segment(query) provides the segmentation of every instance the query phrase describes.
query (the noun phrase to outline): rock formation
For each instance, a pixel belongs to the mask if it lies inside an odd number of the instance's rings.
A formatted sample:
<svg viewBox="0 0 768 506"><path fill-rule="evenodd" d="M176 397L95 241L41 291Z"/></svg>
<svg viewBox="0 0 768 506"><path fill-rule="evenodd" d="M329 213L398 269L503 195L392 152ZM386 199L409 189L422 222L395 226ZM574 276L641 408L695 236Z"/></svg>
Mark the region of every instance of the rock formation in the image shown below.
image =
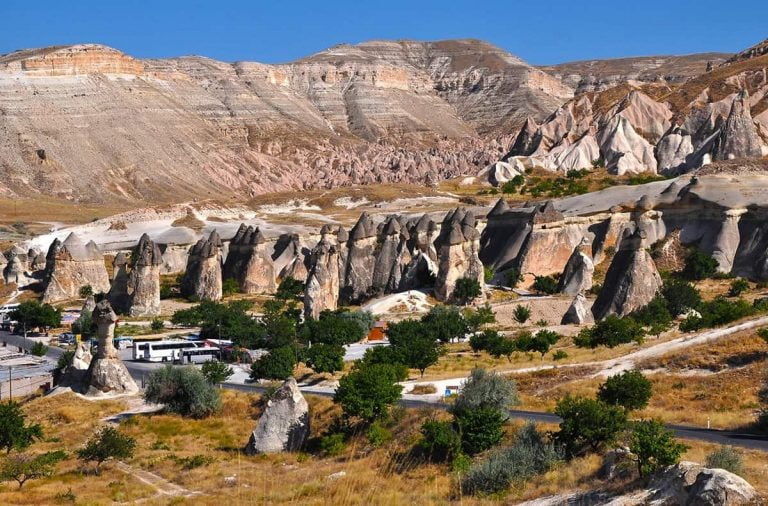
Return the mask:
<svg viewBox="0 0 768 506"><path fill-rule="evenodd" d="M128 315L133 316L158 316L161 310L160 301L160 271L163 260L159 247L151 240L147 234L143 234L137 246L131 256L131 270L127 282L127 295L129 299Z"/></svg>
<svg viewBox="0 0 768 506"><path fill-rule="evenodd" d="M46 263L44 285L43 301L49 303L79 297L79 292L82 287L91 286L93 293L108 292L110 285L108 276L102 253L93 241L86 243L73 231L61 245L56 240L52 243L46 256Z"/></svg>
<svg viewBox="0 0 768 506"><path fill-rule="evenodd" d="M229 248L223 268L224 279L235 279L242 292L250 294L270 294L275 292L277 288L275 271L273 261L271 257L271 249L258 227L246 226L242 223L229 244Z"/></svg>
<svg viewBox="0 0 768 506"><path fill-rule="evenodd" d="M729 114L721 130L712 154L715 160L725 160L737 158L758 158L762 156L762 144L750 112L749 92L745 88L733 100Z"/></svg>
<svg viewBox="0 0 768 506"><path fill-rule="evenodd" d="M373 275L376 259L375 255L377 240L377 228L369 214L365 212L362 213L354 227L350 231L347 246L347 258L344 277L341 290L341 301L346 304L358 302L371 293L373 282Z"/></svg>
<svg viewBox="0 0 768 506"><path fill-rule="evenodd" d="M217 232L213 230L207 239L201 239L190 249L186 270L180 286L182 295L200 300L209 300L216 301L222 299L222 242Z"/></svg>
<svg viewBox="0 0 768 506"><path fill-rule="evenodd" d="M669 504L727 506L746 505L754 504L758 496L754 488L742 478L730 472L720 469L709 469L694 463L685 461L667 468L655 476L649 485L646 495L651 504Z"/></svg>
<svg viewBox="0 0 768 506"><path fill-rule="evenodd" d="M651 301L661 287L662 283L661 278L652 259L645 249L645 233L638 229L633 233L627 233L621 242L619 248L608 269L603 286L592 308L592 312L596 320L600 320L611 314L625 316L642 307Z"/></svg>
<svg viewBox="0 0 768 506"><path fill-rule="evenodd" d="M113 279L112 278L110 289L107 295L108 299L114 310L122 314L127 314L130 306L130 298L128 294L128 285L129 275L128 271L130 260L129 254L121 251L116 254L113 260L112 265L113 269L112 273Z"/></svg>
<svg viewBox="0 0 768 506"><path fill-rule="evenodd" d="M4 256L8 260L3 270L4 281L8 284L13 283L19 285L27 284L26 270L28 261L27 252L22 249L18 245L14 245L10 250L6 252Z"/></svg>
<svg viewBox="0 0 768 506"><path fill-rule="evenodd" d="M591 256L592 237L585 237L582 242L574 251L567 263L559 281L558 291L566 295L576 296L577 294L587 292L592 286L592 278L594 271L594 267Z"/></svg>
<svg viewBox="0 0 768 506"><path fill-rule="evenodd" d="M140 390L119 357L113 343L114 335L114 329L117 317L108 301L103 300L97 303L92 315L93 319L97 326L99 342L97 355L91 362L87 374L87 387L89 395L110 394L135 394Z"/></svg>
<svg viewBox="0 0 768 506"><path fill-rule="evenodd" d="M402 218L397 216L389 216L379 227L375 261L372 279L372 290L376 292L391 293L399 291L404 272L407 266L411 261L411 255L406 244L409 238L406 221Z"/></svg>
<svg viewBox="0 0 768 506"><path fill-rule="evenodd" d="M476 279L482 287L484 283L484 269L479 257L480 243L480 235L476 228L476 221L471 211L462 208L458 208L446 214L441 226L440 234L436 240L438 259L438 272L435 284L434 292L437 299L443 301L450 300L458 280L462 278Z"/></svg>
<svg viewBox="0 0 768 506"><path fill-rule="evenodd" d="M302 448L310 432L309 406L300 391L294 378L289 378L271 397L253 432L245 449L246 453L250 455L261 453L274 453L286 451L297 451Z"/></svg>
<svg viewBox="0 0 768 506"><path fill-rule="evenodd" d="M281 234L276 241L272 256L272 260L277 278L282 280L288 277L301 281L307 280L307 267L305 261L305 249L303 248L298 234L293 233L291 234Z"/></svg>
<svg viewBox="0 0 768 506"><path fill-rule="evenodd" d="M321 239L310 254L309 261L310 268L304 292L304 311L306 316L317 319L323 310L336 310L340 293L339 268L339 251L335 235L327 224L321 231Z"/></svg>
<svg viewBox="0 0 768 506"><path fill-rule="evenodd" d="M400 284L400 290L408 290L433 285L438 272L437 261L437 252L434 244L437 233L437 224L424 213L416 222L409 226L409 237L407 245L411 258L410 262L405 267Z"/></svg>
<svg viewBox="0 0 768 506"><path fill-rule="evenodd" d="M593 323L594 319L588 301L583 293L578 293L574 298L571 304L562 319L561 324L573 324L580 325Z"/></svg>

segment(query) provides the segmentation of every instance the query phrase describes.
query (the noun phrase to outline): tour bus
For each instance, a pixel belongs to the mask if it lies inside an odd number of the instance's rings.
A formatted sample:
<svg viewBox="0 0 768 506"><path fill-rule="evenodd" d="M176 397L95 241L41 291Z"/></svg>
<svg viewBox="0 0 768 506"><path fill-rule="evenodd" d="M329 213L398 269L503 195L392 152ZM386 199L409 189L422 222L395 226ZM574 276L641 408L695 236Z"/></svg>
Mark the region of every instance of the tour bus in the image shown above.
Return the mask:
<svg viewBox="0 0 768 506"><path fill-rule="evenodd" d="M163 340L159 341L135 341L133 349L133 360L141 360L155 362L168 362L199 363L219 358L219 349L214 347L203 347L193 342L182 340Z"/></svg>

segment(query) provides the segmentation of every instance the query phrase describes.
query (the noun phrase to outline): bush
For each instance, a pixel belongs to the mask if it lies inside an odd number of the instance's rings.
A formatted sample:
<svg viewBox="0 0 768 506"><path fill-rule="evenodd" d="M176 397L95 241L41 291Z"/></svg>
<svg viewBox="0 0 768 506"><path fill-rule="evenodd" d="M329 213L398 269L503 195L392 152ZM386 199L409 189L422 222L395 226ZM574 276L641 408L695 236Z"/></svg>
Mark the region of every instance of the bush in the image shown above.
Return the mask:
<svg viewBox="0 0 768 506"><path fill-rule="evenodd" d="M730 285L728 295L731 297L737 297L741 295L745 291L749 289L749 285L748 281L742 278L737 279L732 281Z"/></svg>
<svg viewBox="0 0 768 506"><path fill-rule="evenodd" d="M289 276L281 280L281 281L275 294L275 298L286 301L291 300L300 300L304 289L304 283Z"/></svg>
<svg viewBox="0 0 768 506"><path fill-rule="evenodd" d="M663 423L658 420L642 420L634 424L629 449L636 457L640 475L644 477L653 473L659 468L676 464L682 455L688 448L687 446L676 442L673 432L665 428Z"/></svg>
<svg viewBox="0 0 768 506"><path fill-rule="evenodd" d="M451 422L443 422L432 419L424 422L421 427L421 438L417 444L417 449L428 459L434 462L444 462L455 459L461 452L461 439L459 435L453 428Z"/></svg>
<svg viewBox="0 0 768 506"><path fill-rule="evenodd" d="M469 494L489 494L503 491L509 488L512 484L526 481L537 475L548 471L562 458L562 454L552 442L545 441L544 437L537 431L534 424L529 423L520 430L512 446L494 453L483 460L472 465L462 481L462 490Z"/></svg>
<svg viewBox="0 0 768 506"><path fill-rule="evenodd" d="M757 332L757 335L761 338L768 344L768 327L762 327L764 328L760 328Z"/></svg>
<svg viewBox="0 0 768 506"><path fill-rule="evenodd" d="M344 365L344 348L341 346L319 343L314 345L306 351L306 364L317 373L331 373L342 370Z"/></svg>
<svg viewBox="0 0 768 506"><path fill-rule="evenodd" d="M652 383L639 371L634 370L621 373L610 377L599 387L598 394L598 398L602 401L608 404L623 407L627 412L645 408L647 406L652 394Z"/></svg>
<svg viewBox="0 0 768 506"><path fill-rule="evenodd" d="M507 271L506 275L506 279L507 285L511 288L516 288L517 284L521 281L522 277L519 271L514 268L512 268Z"/></svg>
<svg viewBox="0 0 768 506"><path fill-rule="evenodd" d="M508 416L505 412L491 406L485 406L466 410L454 411L454 425L461 438L462 449L465 454L472 455L482 452L498 444L503 436L503 425Z"/></svg>
<svg viewBox="0 0 768 506"><path fill-rule="evenodd" d="M738 475L743 475L743 458L740 452L731 446L722 446L707 455L705 461L706 467L713 469L722 469Z"/></svg>
<svg viewBox="0 0 768 506"><path fill-rule="evenodd" d="M47 353L49 348L44 343L37 341L32 346L30 349L30 354L40 357L45 356Z"/></svg>
<svg viewBox="0 0 768 506"><path fill-rule="evenodd" d="M495 313L487 302L486 304L475 309L471 308L465 309L463 315L467 327L466 331L470 330L476 332L484 325L494 323L496 322Z"/></svg>
<svg viewBox="0 0 768 506"><path fill-rule="evenodd" d="M658 327L666 327L670 325L673 318L668 308L667 303L663 296L657 295L645 306L637 310L630 315L637 322L644 326L653 328Z"/></svg>
<svg viewBox="0 0 768 506"><path fill-rule="evenodd" d="M699 290L688 282L671 278L665 281L661 291L662 296L666 302L668 310L673 318L691 309L697 309L701 303L701 296Z"/></svg>
<svg viewBox="0 0 768 506"><path fill-rule="evenodd" d="M472 370L469 377L465 383L456 399L452 409L454 413L480 408L489 407L504 412L512 406L520 403L515 382L495 372L488 372L480 367Z"/></svg>
<svg viewBox="0 0 768 506"><path fill-rule="evenodd" d="M164 329L165 325L163 320L159 318L154 318L151 322L150 326L151 330L155 331L159 331Z"/></svg>
<svg viewBox="0 0 768 506"><path fill-rule="evenodd" d="M201 454L197 454L189 457L184 457L175 459L176 463L179 464L182 469L186 470L190 470L198 468L212 464L215 460L212 456Z"/></svg>
<svg viewBox="0 0 768 506"><path fill-rule="evenodd" d="M330 457L341 455L346 449L344 434L340 433L336 433L322 437L319 443L319 447L322 454Z"/></svg>
<svg viewBox="0 0 768 506"><path fill-rule="evenodd" d="M225 363L216 361L206 361L201 368L201 372L208 383L215 385L225 381L234 374L234 370Z"/></svg>
<svg viewBox="0 0 768 506"><path fill-rule="evenodd" d="M513 311L513 317L516 322L523 324L531 317L532 312L529 306L525 306L518 304L520 305L516 305Z"/></svg>
<svg viewBox="0 0 768 506"><path fill-rule="evenodd" d="M345 417L356 417L368 422L384 418L388 415L390 407L400 399L403 386L397 384L398 378L398 371L396 367L388 364L373 364L359 366L341 378L334 395L334 402L341 405Z"/></svg>
<svg viewBox="0 0 768 506"><path fill-rule="evenodd" d="M136 444L135 439L118 431L115 427L106 426L88 440L83 448L77 451L78 458L86 462L96 462L96 473L99 474L101 464L110 459L126 459L132 457L134 453Z"/></svg>
<svg viewBox="0 0 768 506"><path fill-rule="evenodd" d="M595 348L599 346L605 346L612 348L621 344L633 342L642 343L644 333L642 327L635 321L631 318L627 317L621 318L615 315L610 315L593 326L583 329L579 333L574 339L574 343L580 347L584 347Z"/></svg>
<svg viewBox="0 0 768 506"><path fill-rule="evenodd" d="M79 290L79 296L80 298L85 299L90 296L94 295L93 289L91 285L84 285L86 286L82 286Z"/></svg>
<svg viewBox="0 0 768 506"><path fill-rule="evenodd" d="M452 298L462 305L466 305L471 301L478 297L482 294L482 289L479 282L475 279L471 278L461 278L457 280L452 296Z"/></svg>
<svg viewBox="0 0 768 506"><path fill-rule="evenodd" d="M566 358L568 358L568 353L563 350L556 350L558 351L554 352L552 358L556 361L562 360Z"/></svg>
<svg viewBox="0 0 768 506"><path fill-rule="evenodd" d="M363 368L375 364L382 364L390 366L395 375L398 382L404 381L408 375L408 368L402 361L397 351L390 346L376 346L366 350L362 359L357 362L357 368Z"/></svg>
<svg viewBox="0 0 768 506"><path fill-rule="evenodd" d="M231 278L228 278L222 281L222 292L223 296L231 296L235 294L240 292L240 287L237 281Z"/></svg>
<svg viewBox="0 0 768 506"><path fill-rule="evenodd" d="M21 451L31 446L34 441L42 439L43 435L42 425L38 424L26 424L26 415L21 408L20 404L12 400L7 402L0 402L0 451L4 451L8 453L12 450Z"/></svg>
<svg viewBox="0 0 768 506"><path fill-rule="evenodd" d="M686 279L695 280L701 280L713 277L717 273L718 263L715 259L700 250L696 249L687 256L682 274Z"/></svg>
<svg viewBox="0 0 768 506"><path fill-rule="evenodd" d="M485 283L490 283L494 276L494 272L493 268L489 267L484 267L484 279Z"/></svg>
<svg viewBox="0 0 768 506"><path fill-rule="evenodd" d="M540 293L548 294L552 294L557 293L558 289L558 282L551 276L536 276L533 285L534 290Z"/></svg>
<svg viewBox="0 0 768 506"><path fill-rule="evenodd" d="M219 392L214 386L210 384L199 370L193 367L175 367L168 365L162 368L152 372L149 377L144 394L145 400L152 403L164 404L167 411L194 418L203 418L212 414L220 409L221 403Z"/></svg>
<svg viewBox="0 0 768 506"><path fill-rule="evenodd" d="M572 397L568 395L558 401L554 413L562 419L558 431L555 435L555 440L562 445L567 456L572 457L587 449L598 451L601 447L611 444L626 426L627 421L626 414L620 408L606 404L602 401L581 397Z"/></svg>
<svg viewBox="0 0 768 506"><path fill-rule="evenodd" d="M378 422L373 422L366 432L366 437L368 441L371 445L375 447L379 447L392 439L392 433L384 427Z"/></svg>
<svg viewBox="0 0 768 506"><path fill-rule="evenodd" d="M699 309L701 314L701 321L698 322L699 328L709 328L727 324L755 313L755 308L745 300L739 298L733 301L719 297L702 304Z"/></svg>
<svg viewBox="0 0 768 506"><path fill-rule="evenodd" d="M297 362L296 350L290 346L283 346L272 350L252 364L250 377L254 380L263 379L280 380L284 380L293 375L293 370Z"/></svg>

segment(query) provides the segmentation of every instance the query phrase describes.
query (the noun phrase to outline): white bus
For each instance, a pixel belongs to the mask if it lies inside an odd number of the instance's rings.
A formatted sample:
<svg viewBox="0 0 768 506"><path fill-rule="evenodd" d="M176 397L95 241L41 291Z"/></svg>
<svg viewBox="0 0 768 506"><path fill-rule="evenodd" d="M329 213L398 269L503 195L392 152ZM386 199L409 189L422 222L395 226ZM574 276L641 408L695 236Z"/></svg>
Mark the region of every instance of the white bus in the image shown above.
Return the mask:
<svg viewBox="0 0 768 506"><path fill-rule="evenodd" d="M138 341L134 342L133 353L133 360L141 360L155 362L170 362L199 363L219 357L219 348L201 346L197 343L184 340L164 340L160 341Z"/></svg>

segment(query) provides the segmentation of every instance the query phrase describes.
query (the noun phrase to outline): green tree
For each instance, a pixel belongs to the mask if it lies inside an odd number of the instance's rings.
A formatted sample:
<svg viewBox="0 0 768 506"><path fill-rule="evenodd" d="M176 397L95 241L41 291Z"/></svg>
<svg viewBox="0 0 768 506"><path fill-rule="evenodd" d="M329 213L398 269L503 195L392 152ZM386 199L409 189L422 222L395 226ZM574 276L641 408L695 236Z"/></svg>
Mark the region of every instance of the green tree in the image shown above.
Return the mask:
<svg viewBox="0 0 768 506"><path fill-rule="evenodd" d="M498 444L504 435L503 425L507 418L506 414L491 406L481 407L462 410L454 413L454 425L461 438L462 450L470 456L484 451Z"/></svg>
<svg viewBox="0 0 768 506"><path fill-rule="evenodd" d="M45 356L47 353L49 348L43 343L37 340L30 349L30 354L40 357Z"/></svg>
<svg viewBox="0 0 768 506"><path fill-rule="evenodd" d="M464 277L457 280L452 296L453 299L462 305L466 305L471 301L478 297L482 294L482 288L476 279Z"/></svg>
<svg viewBox="0 0 768 506"><path fill-rule="evenodd" d="M342 370L344 365L344 349L342 346L322 343L318 343L312 345L306 352L306 362L308 366L318 373L331 373Z"/></svg>
<svg viewBox="0 0 768 506"><path fill-rule="evenodd" d="M642 342L644 334L642 327L633 319L628 317L621 318L615 315L610 315L593 326L581 330L579 334L574 338L574 342L577 346L595 348L599 346L606 346L610 348L623 344L634 342Z"/></svg>
<svg viewBox="0 0 768 506"><path fill-rule="evenodd" d="M516 305L513 311L513 317L516 322L523 324L529 320L531 316L532 312L529 306L524 306L520 304Z"/></svg>
<svg viewBox="0 0 768 506"><path fill-rule="evenodd" d="M673 432L665 428L662 422L658 420L643 420L635 423L632 431L629 448L636 459L640 475L644 477L651 474L660 468L678 463L681 455L689 448L685 445L677 443Z"/></svg>
<svg viewBox="0 0 768 506"><path fill-rule="evenodd" d="M240 292L240 287L237 281L231 278L223 279L222 286L222 292L223 296L228 297L236 294Z"/></svg>
<svg viewBox="0 0 768 506"><path fill-rule="evenodd" d="M749 289L749 284L747 280L743 278L739 278L732 281L730 285L728 295L731 297L737 297L741 295L745 291Z"/></svg>
<svg viewBox="0 0 768 506"><path fill-rule="evenodd" d="M456 307L439 305L433 307L421 320L424 329L435 341L439 341L445 343L451 342L465 336L469 329L463 314Z"/></svg>
<svg viewBox="0 0 768 506"><path fill-rule="evenodd" d="M0 450L5 450L6 454L13 450L20 451L26 449L36 440L42 439L43 435L42 425L36 424L26 424L26 416L22 410L20 404L14 401L0 403Z"/></svg>
<svg viewBox="0 0 768 506"><path fill-rule="evenodd" d="M494 273L494 272L493 268L489 267L484 267L484 279L485 283L489 283L493 279Z"/></svg>
<svg viewBox="0 0 768 506"><path fill-rule="evenodd" d="M556 332L549 330L540 330L535 334L528 332L523 332L519 334L515 341L515 346L518 351L529 352L536 352L540 353L542 358L549 351L552 346L558 342L561 336Z"/></svg>
<svg viewBox="0 0 768 506"><path fill-rule="evenodd" d="M396 352L404 364L411 368L419 370L422 376L429 366L436 364L442 352L443 348L426 329L424 323L414 320L408 319L390 325L387 332L390 345Z"/></svg>
<svg viewBox="0 0 768 506"><path fill-rule="evenodd" d="M667 302L662 295L657 295L646 305L631 314L632 318L643 326L657 328L669 325L673 318L668 308Z"/></svg>
<svg viewBox="0 0 768 506"><path fill-rule="evenodd" d="M282 279L274 296L278 299L287 301L290 300L300 300L304 289L304 283L289 276L283 279Z"/></svg>
<svg viewBox="0 0 768 506"><path fill-rule="evenodd" d="M485 324L491 324L496 322L496 316L490 305L486 303L486 304L475 309L471 308L466 308L463 313L466 324L469 330L473 332L478 332Z"/></svg>
<svg viewBox="0 0 768 506"><path fill-rule="evenodd" d="M489 329L482 332L477 332L471 335L469 341L470 347L475 353L486 350L489 348L489 343L495 339L499 338L499 334L496 330Z"/></svg>
<svg viewBox="0 0 768 506"><path fill-rule="evenodd" d="M356 362L359 368L375 364L381 364L390 365L395 373L398 382L404 381L408 375L408 368L403 362L397 350L390 346L377 346L367 349L362 359Z"/></svg>
<svg viewBox="0 0 768 506"><path fill-rule="evenodd" d="M505 337L494 331L486 331L492 333L486 344L486 349L490 355L495 358L506 357L511 363L511 357L517 350L516 342L513 340Z"/></svg>
<svg viewBox="0 0 768 506"><path fill-rule="evenodd" d="M512 289L516 288L519 282L521 281L522 277L519 271L514 268L512 268L507 271L506 276L507 285Z"/></svg>
<svg viewBox="0 0 768 506"><path fill-rule="evenodd" d="M305 322L300 334L304 342L321 343L329 345L340 346L354 343L359 341L366 337L368 331L362 327L360 322L348 317L344 316L345 312L337 312L325 310L319 315L319 319L308 318Z"/></svg>
<svg viewBox="0 0 768 506"><path fill-rule="evenodd" d="M135 439L110 426L105 426L89 439L82 448L77 451L77 458L85 462L95 462L95 470L96 474L100 474L100 467L106 461L112 459L127 459L132 457L134 453L136 445Z"/></svg>
<svg viewBox="0 0 768 506"><path fill-rule="evenodd" d="M33 456L21 454L7 457L0 467L0 481L17 481L19 490L29 480L52 476L55 472L56 465L67 457L66 453L62 451L53 451Z"/></svg>
<svg viewBox="0 0 768 506"><path fill-rule="evenodd" d="M548 294L552 294L557 293L558 289L558 284L554 277L550 276L536 276L533 285L534 290L540 293Z"/></svg>
<svg viewBox="0 0 768 506"><path fill-rule="evenodd" d="M417 447L426 458L434 462L446 462L452 460L461 453L462 445L460 436L453 428L452 423L445 421L439 421L433 418L423 422L420 431L422 436L420 440L417 444Z"/></svg>
<svg viewBox="0 0 768 506"><path fill-rule="evenodd" d="M566 454L569 458L574 456L586 449L597 451L605 445L613 443L619 433L625 429L627 421L625 412L620 408L606 404L602 401L581 397L573 397L569 395L559 400L556 406L554 413L562 419L559 427L559 431L555 433L555 440L563 446Z"/></svg>
<svg viewBox="0 0 768 506"><path fill-rule="evenodd" d="M388 415L390 407L400 399L403 386L397 384L398 378L398 372L396 368L387 364L374 364L356 367L340 379L339 384L334 395L334 401L341 406L343 414L347 417L356 417L368 422L384 418Z"/></svg>
<svg viewBox="0 0 768 506"><path fill-rule="evenodd" d="M696 281L710 278L716 274L718 266L718 262L711 256L697 249L695 249L687 256L682 274L687 279Z"/></svg>
<svg viewBox="0 0 768 506"><path fill-rule="evenodd" d="M209 383L200 371L193 367L175 367L168 365L152 372L148 379L144 393L144 399L149 402L157 404L164 404L167 411L194 418L204 418L218 411L222 405L218 389Z"/></svg>
<svg viewBox="0 0 768 506"><path fill-rule="evenodd" d="M599 387L598 394L598 398L605 403L622 407L627 412L643 409L647 406L652 394L652 383L639 370L632 370L611 376Z"/></svg>
<svg viewBox="0 0 768 506"><path fill-rule="evenodd" d="M261 346L266 347L269 343L267 325L253 318L248 312L252 306L252 302L241 300L236 300L225 304L211 301L204 301L199 304L188 309L176 311L172 316L171 321L177 325L201 327L200 336L205 339L224 339L231 340L240 347L251 348Z"/></svg>
<svg viewBox="0 0 768 506"><path fill-rule="evenodd" d="M272 349L269 353L264 355L252 364L250 377L254 380L263 379L280 380L284 380L293 375L293 370L298 361L296 350L290 346L283 346L283 347Z"/></svg>
<svg viewBox="0 0 768 506"><path fill-rule="evenodd" d="M9 317L13 320L17 321L21 327L24 335L30 330L34 328L40 328L47 333L49 329L61 326L61 310L53 307L49 304L42 304L35 300L22 302L17 308L10 312Z"/></svg>
<svg viewBox="0 0 768 506"><path fill-rule="evenodd" d="M201 371L207 382L214 385L225 382L230 377L234 374L234 370L227 364L222 362L210 360L202 364Z"/></svg>
<svg viewBox="0 0 768 506"><path fill-rule="evenodd" d="M669 311L672 317L676 317L691 309L697 309L701 303L701 296L699 290L694 287L691 283L673 278L665 280L661 293L666 302Z"/></svg>

